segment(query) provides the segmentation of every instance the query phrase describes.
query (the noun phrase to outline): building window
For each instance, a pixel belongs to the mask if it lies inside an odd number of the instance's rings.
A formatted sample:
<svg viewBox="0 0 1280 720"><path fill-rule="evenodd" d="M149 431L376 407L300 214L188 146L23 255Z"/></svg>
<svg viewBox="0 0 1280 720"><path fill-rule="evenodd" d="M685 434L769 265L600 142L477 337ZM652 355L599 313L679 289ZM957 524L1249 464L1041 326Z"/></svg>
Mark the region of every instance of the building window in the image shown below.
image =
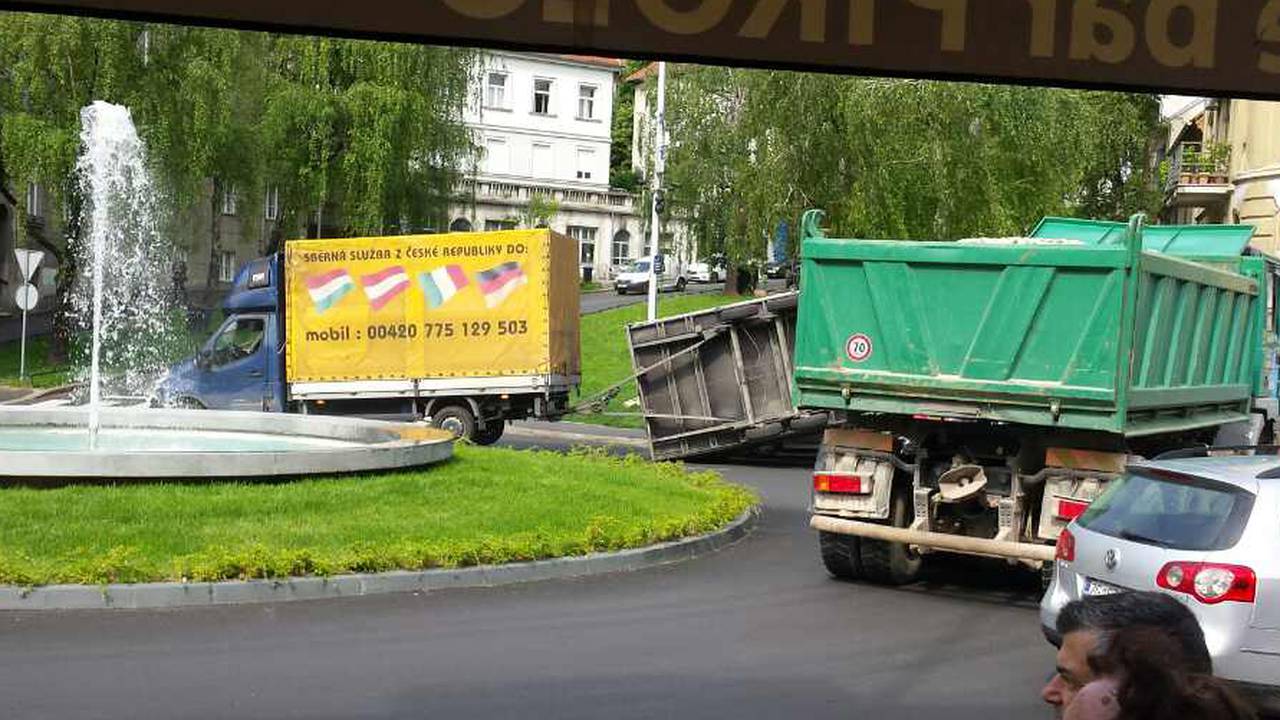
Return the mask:
<svg viewBox="0 0 1280 720"><path fill-rule="evenodd" d="M578 109L578 119L591 120L595 118L594 111L594 103L596 91L596 86L582 84L579 86Z"/></svg>
<svg viewBox="0 0 1280 720"><path fill-rule="evenodd" d="M567 227L567 234L572 238L579 242L580 250L580 263L583 265L593 265L595 258L595 244L597 228L586 226L575 226L571 225Z"/></svg>
<svg viewBox="0 0 1280 720"><path fill-rule="evenodd" d="M39 184L34 182L28 184L26 198L26 211L28 216L35 217L41 217L43 214L42 201L42 190Z"/></svg>
<svg viewBox="0 0 1280 720"><path fill-rule="evenodd" d="M554 171L552 155L552 146L548 144L536 142L532 144L531 165L531 173L534 178L552 178L554 175Z"/></svg>
<svg viewBox="0 0 1280 720"><path fill-rule="evenodd" d="M592 178L592 169L595 163L595 151L588 148L579 148L577 151L577 167L576 178L582 180L588 180Z"/></svg>
<svg viewBox="0 0 1280 720"><path fill-rule="evenodd" d="M269 221L276 221L279 217L279 196L278 187L272 187L267 190L265 197L265 219Z"/></svg>
<svg viewBox="0 0 1280 720"><path fill-rule="evenodd" d="M509 158L507 142L504 138L488 138L485 145L486 155L486 165L488 173L503 174L509 172Z"/></svg>
<svg viewBox="0 0 1280 720"><path fill-rule="evenodd" d="M230 282L234 281L236 269L236 257L234 252L226 251L221 251L218 256L218 277L221 282Z"/></svg>
<svg viewBox="0 0 1280 720"><path fill-rule="evenodd" d="M614 234L612 242L612 252L611 261L614 266L627 264L630 260L631 244L631 234L626 230L621 230Z"/></svg>
<svg viewBox="0 0 1280 720"><path fill-rule="evenodd" d="M487 219L484 226L486 231L491 232L491 231L512 230L516 229L516 222L513 220L497 220Z"/></svg>
<svg viewBox="0 0 1280 720"><path fill-rule="evenodd" d="M508 78L508 74L497 72L490 72L487 77L485 101L485 107L492 109L507 109L506 93Z"/></svg>
<svg viewBox="0 0 1280 720"><path fill-rule="evenodd" d="M534 86L533 113L544 115L551 115L551 104L553 81L549 79L535 79Z"/></svg>
<svg viewBox="0 0 1280 720"><path fill-rule="evenodd" d="M222 215L237 215L237 195L234 186L230 186L223 192L222 205Z"/></svg>

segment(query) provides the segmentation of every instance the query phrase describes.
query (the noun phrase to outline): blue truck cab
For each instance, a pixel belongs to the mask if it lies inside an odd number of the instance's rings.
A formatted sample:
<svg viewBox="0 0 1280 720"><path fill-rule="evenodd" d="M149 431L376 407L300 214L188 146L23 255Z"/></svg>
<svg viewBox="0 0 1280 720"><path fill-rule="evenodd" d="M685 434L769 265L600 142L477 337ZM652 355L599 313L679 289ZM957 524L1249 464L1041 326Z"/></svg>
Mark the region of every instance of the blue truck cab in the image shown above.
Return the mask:
<svg viewBox="0 0 1280 720"><path fill-rule="evenodd" d="M282 299L281 255L277 254L248 262L236 275L232 288L222 306L225 318L195 356L173 365L154 391L153 403L163 406L256 411L285 411L286 393Z"/></svg>

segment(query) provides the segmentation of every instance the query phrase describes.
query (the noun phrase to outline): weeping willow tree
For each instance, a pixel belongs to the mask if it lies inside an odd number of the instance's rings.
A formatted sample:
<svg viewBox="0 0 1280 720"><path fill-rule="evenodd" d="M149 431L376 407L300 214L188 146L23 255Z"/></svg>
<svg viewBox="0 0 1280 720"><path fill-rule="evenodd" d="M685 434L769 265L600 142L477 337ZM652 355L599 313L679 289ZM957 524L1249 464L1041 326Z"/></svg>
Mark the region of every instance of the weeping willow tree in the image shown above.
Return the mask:
<svg viewBox="0 0 1280 720"><path fill-rule="evenodd" d="M400 44L328 39L68 17L0 12L0 160L11 188L39 182L48 191L52 212L66 218L66 234L76 236L79 201L73 175L78 146L80 108L97 99L129 106L175 218L200 201L211 203L211 259L220 251L218 209L225 194L234 192L241 202L258 204L266 187L278 192L282 233L298 234L311 223L354 233L379 233L403 227L435 226L444 215L461 171L468 167L477 152L461 117L476 59L471 51ZM76 272L65 238L31 235L60 260L60 309ZM65 352L68 325L64 316L56 323L55 354ZM266 249L279 242L277 237L262 239Z"/></svg>
<svg viewBox="0 0 1280 720"><path fill-rule="evenodd" d="M1135 211L1151 211L1157 203L1149 150L1160 126L1157 99L1151 96L957 83L878 79L705 67L682 67L669 79L668 124L671 140L668 169L669 204L687 220L705 251L722 249L738 262L758 255L781 221L793 221L808 207L824 208L837 232L844 236L914 239L949 239L967 236L1021 233L1046 213L1122 219Z"/></svg>

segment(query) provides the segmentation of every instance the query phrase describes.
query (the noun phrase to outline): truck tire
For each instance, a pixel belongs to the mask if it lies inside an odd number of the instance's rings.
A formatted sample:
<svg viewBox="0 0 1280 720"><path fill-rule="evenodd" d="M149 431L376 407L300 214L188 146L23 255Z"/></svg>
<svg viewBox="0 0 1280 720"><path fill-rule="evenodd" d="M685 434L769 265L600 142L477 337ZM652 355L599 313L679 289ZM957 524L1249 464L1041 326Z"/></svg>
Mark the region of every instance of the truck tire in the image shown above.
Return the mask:
<svg viewBox="0 0 1280 720"><path fill-rule="evenodd" d="M457 438L464 438L476 442L477 427L475 417L471 410L467 406L450 404L439 408L432 413L432 424L436 427L451 432Z"/></svg>
<svg viewBox="0 0 1280 720"><path fill-rule="evenodd" d="M488 422L483 430L477 430L474 440L475 444L485 446L495 444L502 436L505 429L505 420L497 420Z"/></svg>
<svg viewBox="0 0 1280 720"><path fill-rule="evenodd" d="M819 531L819 543L822 560L829 573L837 579L850 581L862 579L863 571L859 545L861 538L823 531Z"/></svg>
<svg viewBox="0 0 1280 720"><path fill-rule="evenodd" d="M860 544L863 573L867 579L877 583L889 585L904 585L915 581L919 576L923 560L921 556L913 551L904 543L894 543L878 540L862 539ZM914 516L906 493L895 488L891 498L889 524L901 528L909 527Z"/></svg>

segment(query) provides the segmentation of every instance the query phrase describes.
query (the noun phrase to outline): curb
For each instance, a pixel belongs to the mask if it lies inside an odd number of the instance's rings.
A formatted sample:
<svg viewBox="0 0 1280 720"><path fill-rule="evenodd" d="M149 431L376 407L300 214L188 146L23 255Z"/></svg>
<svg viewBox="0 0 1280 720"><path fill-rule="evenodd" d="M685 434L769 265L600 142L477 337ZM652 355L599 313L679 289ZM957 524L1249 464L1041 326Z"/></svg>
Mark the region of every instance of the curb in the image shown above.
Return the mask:
<svg viewBox="0 0 1280 720"><path fill-rule="evenodd" d="M649 441L640 438L555 430L548 430L508 425L503 435L507 437L542 439L552 439L562 441L569 441L602 446L616 446L632 448L649 451Z"/></svg>
<svg viewBox="0 0 1280 720"><path fill-rule="evenodd" d="M81 385L81 383L71 383L63 385L49 388L35 389L23 396L17 397L0 403L0 405L22 405L36 401L48 396L75 389Z"/></svg>
<svg viewBox="0 0 1280 720"><path fill-rule="evenodd" d="M756 526L762 511L758 505L747 510L726 527L712 533L642 548L616 552L502 565L420 571L400 571L320 577L198 583L163 583L91 585L58 585L27 588L0 585L0 610L155 609L328 599L392 593L421 593L450 589L487 587L630 571L679 562L728 547L749 534Z"/></svg>

